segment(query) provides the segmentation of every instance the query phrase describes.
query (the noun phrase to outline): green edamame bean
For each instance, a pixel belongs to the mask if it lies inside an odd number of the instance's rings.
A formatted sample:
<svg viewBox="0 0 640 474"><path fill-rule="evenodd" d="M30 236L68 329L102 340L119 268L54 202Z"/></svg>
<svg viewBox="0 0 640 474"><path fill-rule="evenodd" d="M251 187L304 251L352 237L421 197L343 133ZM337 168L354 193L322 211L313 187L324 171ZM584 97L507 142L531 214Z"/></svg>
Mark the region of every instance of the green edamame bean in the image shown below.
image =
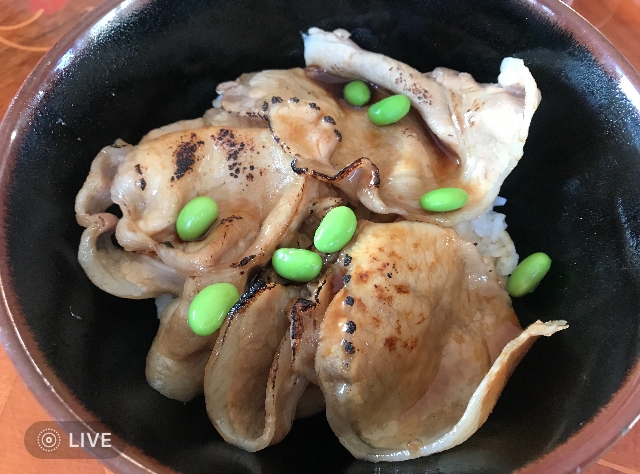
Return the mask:
<svg viewBox="0 0 640 474"><path fill-rule="evenodd" d="M208 336L212 334L220 328L229 311L239 299L240 296L238 291L234 285L227 283L217 283L206 287L197 294L192 301L189 307L188 314L188 323L195 334L202 336Z"/></svg>
<svg viewBox="0 0 640 474"><path fill-rule="evenodd" d="M371 97L371 93L369 88L365 82L361 81L352 81L345 86L343 91L343 95L346 101L351 105L360 107L368 103Z"/></svg>
<svg viewBox="0 0 640 474"><path fill-rule="evenodd" d="M370 106L368 110L368 116L371 122L379 126L392 124L397 122L405 116L406 116L410 109L410 101L405 95L393 95L382 100Z"/></svg>
<svg viewBox="0 0 640 474"><path fill-rule="evenodd" d="M439 188L426 193L420 198L420 204L423 209L434 212L448 212L462 208L468 202L468 194L462 188Z"/></svg>
<svg viewBox="0 0 640 474"><path fill-rule="evenodd" d="M182 240L188 241L195 240L203 236L215 221L218 215L218 207L215 201L211 198L207 196L201 196L193 199L186 204L180 212L177 218L176 225L176 229L179 236Z"/></svg>
<svg viewBox="0 0 640 474"><path fill-rule="evenodd" d="M298 282L307 282L315 278L320 272L322 268L322 260L319 255L311 251L303 249L285 248L281 248L276 251L272 258L272 263L275 270L279 275L287 279Z"/></svg>
<svg viewBox="0 0 640 474"><path fill-rule="evenodd" d="M329 211L321 222L314 235L314 244L316 248L322 252L331 253L341 250L351 239L356 231L357 221L355 214L349 207L344 206L340 206Z"/></svg>
<svg viewBox="0 0 640 474"><path fill-rule="evenodd" d="M551 261L550 257L544 253L539 252L531 255L524 259L516 268L507 282L506 289L511 296L516 297L520 297L533 291L550 269Z"/></svg>

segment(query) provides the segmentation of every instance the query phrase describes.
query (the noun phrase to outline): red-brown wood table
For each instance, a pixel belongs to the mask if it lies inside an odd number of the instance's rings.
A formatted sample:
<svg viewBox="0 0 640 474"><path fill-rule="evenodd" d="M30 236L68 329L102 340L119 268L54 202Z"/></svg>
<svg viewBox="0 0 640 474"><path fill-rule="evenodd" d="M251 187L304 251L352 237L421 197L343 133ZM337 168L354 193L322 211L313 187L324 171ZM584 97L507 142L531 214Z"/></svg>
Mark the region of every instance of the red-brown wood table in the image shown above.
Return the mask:
<svg viewBox="0 0 640 474"><path fill-rule="evenodd" d="M98 0L0 0L0 106L0 116L2 116L23 80L48 48L77 22L82 15L98 4ZM32 423L51 419L30 392L16 372L4 349L0 348L0 472L30 474L112 474L99 461L91 459L67 460L41 460L30 455L24 447L23 438L26 430ZM640 70L640 0L565 0L596 27ZM620 473L630 474L640 474L640 426L636 426L614 447L585 472L592 474ZM15 29L7 29L2 27L26 22L36 15L39 10L43 10L33 22Z"/></svg>

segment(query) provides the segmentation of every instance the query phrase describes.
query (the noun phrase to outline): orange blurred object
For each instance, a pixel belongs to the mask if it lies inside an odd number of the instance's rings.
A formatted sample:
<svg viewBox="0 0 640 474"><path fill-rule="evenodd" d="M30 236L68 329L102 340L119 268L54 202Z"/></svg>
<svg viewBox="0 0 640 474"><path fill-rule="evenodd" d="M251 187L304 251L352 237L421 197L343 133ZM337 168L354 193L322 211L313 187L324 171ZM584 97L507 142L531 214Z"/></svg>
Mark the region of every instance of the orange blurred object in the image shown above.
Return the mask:
<svg viewBox="0 0 640 474"><path fill-rule="evenodd" d="M42 9L46 14L50 14L60 10L64 7L68 0L30 0L30 9L33 11L38 11Z"/></svg>

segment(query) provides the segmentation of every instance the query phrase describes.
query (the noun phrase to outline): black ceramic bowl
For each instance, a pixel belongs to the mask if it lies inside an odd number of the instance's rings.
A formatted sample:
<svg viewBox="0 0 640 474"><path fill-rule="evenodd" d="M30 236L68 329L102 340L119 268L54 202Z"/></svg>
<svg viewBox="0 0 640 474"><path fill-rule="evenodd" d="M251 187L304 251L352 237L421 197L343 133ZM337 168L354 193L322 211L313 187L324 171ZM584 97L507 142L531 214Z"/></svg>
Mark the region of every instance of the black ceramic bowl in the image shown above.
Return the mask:
<svg viewBox="0 0 640 474"><path fill-rule="evenodd" d="M403 1L313 0L129 0L121 4L110 0L91 13L45 57L23 86L4 119L0 132L2 201L0 235L1 280L4 299L0 335L17 368L45 407L60 421L96 417L129 444L125 453L106 463L114 469L129 472L145 471L286 473L301 472L397 473L433 472L437 473L575 471L591 462L625 432L640 411L640 160L639 76L599 34L568 8L556 1L441 0ZM73 204L97 150L119 138L134 143L149 129L181 119L197 117L211 104L218 83L248 71L303 65L301 31L313 26L348 29L363 47L392 56L425 71L440 65L472 73L480 82L495 82L502 57L522 57L538 82L543 98L532 124L523 159L503 186L510 232L521 255L543 250L554 260L551 273L534 293L513 302L523 326L537 320L568 319L571 329L538 341L516 370L487 423L464 445L430 457L402 463L377 465L354 460L333 435L322 415L297 422L283 443L252 455L223 443L207 419L202 397L187 404L166 399L147 385L144 374L145 356L158 327L153 301L125 301L101 292L88 281L75 258L81 229L75 222Z"/></svg>

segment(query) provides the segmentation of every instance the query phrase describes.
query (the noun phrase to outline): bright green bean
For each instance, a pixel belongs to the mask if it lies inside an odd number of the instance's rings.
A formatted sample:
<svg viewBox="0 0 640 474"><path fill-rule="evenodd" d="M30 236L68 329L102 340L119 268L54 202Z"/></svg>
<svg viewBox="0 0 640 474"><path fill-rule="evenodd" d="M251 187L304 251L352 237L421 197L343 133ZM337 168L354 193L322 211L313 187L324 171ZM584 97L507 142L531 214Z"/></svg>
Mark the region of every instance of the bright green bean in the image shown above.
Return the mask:
<svg viewBox="0 0 640 474"><path fill-rule="evenodd" d="M281 248L276 251L272 258L272 263L275 270L279 275L287 279L298 282L308 282L318 276L322 268L322 260L319 255L311 251L303 249L287 248Z"/></svg>
<svg viewBox="0 0 640 474"><path fill-rule="evenodd" d="M227 283L217 283L206 287L195 296L190 305L188 311L188 323L194 333L200 336L208 336L212 334L220 328L228 312L238 300L240 296L238 291L234 285Z"/></svg>
<svg viewBox="0 0 640 474"><path fill-rule="evenodd" d="M551 261L550 257L544 253L540 252L531 255L521 261L507 281L506 289L511 296L516 297L522 296L531 292L535 289L550 269Z"/></svg>
<svg viewBox="0 0 640 474"><path fill-rule="evenodd" d="M406 116L410 109L410 101L405 95L392 95L370 106L368 110L368 116L371 122L380 126L392 124L397 122L405 116Z"/></svg>
<svg viewBox="0 0 640 474"><path fill-rule="evenodd" d="M207 196L201 196L193 199L186 204L180 212L177 218L176 225L176 229L179 236L182 240L189 241L198 239L204 235L215 221L218 215L218 207L215 201L211 198Z"/></svg>
<svg viewBox="0 0 640 474"><path fill-rule="evenodd" d="M420 204L423 209L433 212L448 212L462 208L468 202L468 194L463 189L457 188L439 188L426 193L420 198Z"/></svg>
<svg viewBox="0 0 640 474"><path fill-rule="evenodd" d="M355 232L357 224L357 219L354 213L349 207L344 206L340 206L329 211L321 222L314 235L314 244L316 248L322 252L331 253L341 250L351 239Z"/></svg>
<svg viewBox="0 0 640 474"><path fill-rule="evenodd" d="M364 105L368 103L371 97L371 93L369 88L365 82L361 81L352 81L345 86L343 91L343 95L346 101L351 105L359 107Z"/></svg>

